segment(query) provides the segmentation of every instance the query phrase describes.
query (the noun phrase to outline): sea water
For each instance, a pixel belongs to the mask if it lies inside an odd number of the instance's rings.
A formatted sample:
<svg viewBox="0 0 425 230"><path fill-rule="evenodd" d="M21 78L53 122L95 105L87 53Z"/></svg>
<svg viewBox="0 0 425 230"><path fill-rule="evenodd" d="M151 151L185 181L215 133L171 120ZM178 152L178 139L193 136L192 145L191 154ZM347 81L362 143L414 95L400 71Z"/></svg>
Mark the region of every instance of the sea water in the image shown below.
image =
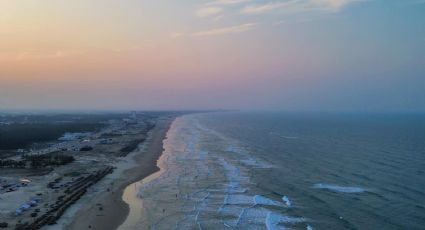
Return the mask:
<svg viewBox="0 0 425 230"><path fill-rule="evenodd" d="M137 223L137 228L148 229L354 229L425 229L425 117L421 115L288 114L280 113L240 113L232 112L188 115L177 119L173 124L164 143L161 172L156 178L141 186L138 195L142 201L143 213Z"/></svg>

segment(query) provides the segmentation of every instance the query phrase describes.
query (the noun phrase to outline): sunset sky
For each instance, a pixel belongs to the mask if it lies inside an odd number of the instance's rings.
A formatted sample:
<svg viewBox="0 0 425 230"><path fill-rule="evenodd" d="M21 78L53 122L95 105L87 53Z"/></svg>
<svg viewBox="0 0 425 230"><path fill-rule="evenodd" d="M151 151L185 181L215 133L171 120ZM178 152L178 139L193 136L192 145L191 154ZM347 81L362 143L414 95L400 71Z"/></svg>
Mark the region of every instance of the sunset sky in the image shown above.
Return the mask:
<svg viewBox="0 0 425 230"><path fill-rule="evenodd" d="M0 0L0 110L27 109L78 109L99 110L122 109L243 109L338 111L425 111L425 0L205 0Z"/></svg>

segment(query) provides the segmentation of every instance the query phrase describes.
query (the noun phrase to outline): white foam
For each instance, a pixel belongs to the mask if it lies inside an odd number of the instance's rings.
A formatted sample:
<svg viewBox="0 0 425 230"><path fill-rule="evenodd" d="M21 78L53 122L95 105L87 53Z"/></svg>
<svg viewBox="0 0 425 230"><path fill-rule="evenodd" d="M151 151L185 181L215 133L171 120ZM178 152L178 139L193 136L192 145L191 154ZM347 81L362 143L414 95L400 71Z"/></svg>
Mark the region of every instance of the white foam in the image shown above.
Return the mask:
<svg viewBox="0 0 425 230"><path fill-rule="evenodd" d="M239 218L238 222L240 222L240 217L241 211L248 209L250 214L255 210L258 209L260 212L256 212L255 216L257 217L263 216L263 220L266 216L267 212L264 212L261 214L261 210L268 210L264 207L258 207L254 208L254 205L272 206L277 207L284 207L284 204L281 202L275 201L261 195L257 195L253 196L238 194L227 194L224 198L223 204L218 210L222 215L231 216L231 215L235 216L239 214Z"/></svg>
<svg viewBox="0 0 425 230"><path fill-rule="evenodd" d="M247 166L258 168L269 168L273 167L271 165L260 160L258 160L253 158L250 158L246 159L240 160L240 162Z"/></svg>
<svg viewBox="0 0 425 230"><path fill-rule="evenodd" d="M252 196L242 195L228 195L227 197L226 204L229 205L252 205Z"/></svg>
<svg viewBox="0 0 425 230"><path fill-rule="evenodd" d="M359 187L352 187L342 186L331 184L325 184L320 183L313 185L313 188L330 190L331 191L343 193L362 193L367 191L366 189Z"/></svg>
<svg viewBox="0 0 425 230"><path fill-rule="evenodd" d="M176 229L219 228L258 229L282 229L296 227L306 228L307 223L302 223L302 218L285 216L284 210L292 205L289 197L275 197L271 195L254 195L268 193L260 188L253 188L255 184L251 182L252 168L265 168L273 167L273 163L260 157L256 158L249 147L245 147L232 139L221 139L213 133L206 132L198 128L188 128L183 126L172 130L173 134L168 140L169 144L165 145L166 153L164 158L168 157L165 162L167 169L161 176L154 188L145 186L146 190L144 198L148 207L155 205L168 207L170 201L176 200L178 213L169 218L165 218L161 215L154 216L159 228L169 221L175 223L173 218L176 218ZM213 147L209 147L210 140L217 140L218 144ZM155 182L151 182L149 186L153 186ZM147 213L156 208L151 208ZM161 190L159 186L165 186ZM174 198L175 193L179 196Z"/></svg>
<svg viewBox="0 0 425 230"><path fill-rule="evenodd" d="M242 220L241 221L241 225L239 226L243 227L243 224L249 225L255 224L264 225L265 218L266 218L269 211L265 208L259 207L255 207L257 208L252 208L246 209Z"/></svg>
<svg viewBox="0 0 425 230"><path fill-rule="evenodd" d="M289 201L289 197L285 196L283 196L282 199L288 207L292 207L290 206L292 205L290 199Z"/></svg>
<svg viewBox="0 0 425 230"><path fill-rule="evenodd" d="M246 154L247 152L246 150L240 147L235 146L233 145L230 146L225 149L225 151L230 152L241 154Z"/></svg>
<svg viewBox="0 0 425 230"><path fill-rule="evenodd" d="M243 186L242 188L241 183L246 183L249 181L249 177L248 177L241 175L241 170L234 165L228 162L223 159L220 159L221 164L224 168L228 182L226 192L229 193L243 193L247 190Z"/></svg>
<svg viewBox="0 0 425 230"><path fill-rule="evenodd" d="M230 185L228 185L228 188L223 191L222 189L208 189L209 192L216 192L214 193L226 192L226 194L235 194L246 193L247 191L247 189L246 188L236 187L230 188Z"/></svg>
<svg viewBox="0 0 425 230"><path fill-rule="evenodd" d="M285 224L290 224L306 222L304 218L292 217L282 215L277 213L271 212L270 211L267 215L266 219L265 224L268 230L283 230L288 229L285 227L281 225Z"/></svg>
<svg viewBox="0 0 425 230"><path fill-rule="evenodd" d="M220 210L219 214L225 223L227 223L229 226L236 227L238 224L244 211L244 208L240 207L242 206L232 205L227 205Z"/></svg>
<svg viewBox="0 0 425 230"><path fill-rule="evenodd" d="M253 198L254 204L256 205L260 205L277 206L283 206L283 203L276 201L273 200L268 198L261 195L255 195Z"/></svg>
<svg viewBox="0 0 425 230"><path fill-rule="evenodd" d="M312 227L309 225L307 225L306 229L309 230L314 230L313 227Z"/></svg>
<svg viewBox="0 0 425 230"><path fill-rule="evenodd" d="M225 223L223 223L226 227L231 228L231 226L224 222Z"/></svg>
<svg viewBox="0 0 425 230"><path fill-rule="evenodd" d="M229 189L226 191L230 194L246 193L247 189L245 188L234 187Z"/></svg>

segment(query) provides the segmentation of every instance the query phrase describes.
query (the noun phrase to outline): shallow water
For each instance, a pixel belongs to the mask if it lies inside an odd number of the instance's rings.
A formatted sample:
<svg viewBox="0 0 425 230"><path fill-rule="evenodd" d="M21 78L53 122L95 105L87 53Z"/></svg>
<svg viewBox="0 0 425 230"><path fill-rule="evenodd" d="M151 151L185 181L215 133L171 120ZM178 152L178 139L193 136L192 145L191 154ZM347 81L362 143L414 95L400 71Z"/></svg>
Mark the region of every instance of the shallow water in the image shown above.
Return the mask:
<svg viewBox="0 0 425 230"><path fill-rule="evenodd" d="M299 229L422 229L425 224L425 185L424 175L425 161L425 122L422 116L368 116L269 114L217 113L185 116L176 120L169 132L164 146L165 150L160 162L162 171L141 186L138 195L141 199L141 217L132 219L133 226L143 229Z"/></svg>

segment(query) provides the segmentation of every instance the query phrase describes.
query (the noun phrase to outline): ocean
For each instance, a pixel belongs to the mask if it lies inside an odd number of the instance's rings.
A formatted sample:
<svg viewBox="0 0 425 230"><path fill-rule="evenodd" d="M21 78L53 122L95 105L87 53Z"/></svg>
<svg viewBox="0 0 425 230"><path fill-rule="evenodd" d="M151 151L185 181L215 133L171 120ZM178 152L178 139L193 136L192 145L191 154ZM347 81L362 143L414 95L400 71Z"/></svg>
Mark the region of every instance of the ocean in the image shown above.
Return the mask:
<svg viewBox="0 0 425 230"><path fill-rule="evenodd" d="M188 115L178 118L173 124L164 143L164 152L159 163L161 170L155 178L140 184L138 191L143 211L133 224L143 229L350 229L425 229L425 119L424 115L380 114L313 114L242 112L224 112Z"/></svg>

